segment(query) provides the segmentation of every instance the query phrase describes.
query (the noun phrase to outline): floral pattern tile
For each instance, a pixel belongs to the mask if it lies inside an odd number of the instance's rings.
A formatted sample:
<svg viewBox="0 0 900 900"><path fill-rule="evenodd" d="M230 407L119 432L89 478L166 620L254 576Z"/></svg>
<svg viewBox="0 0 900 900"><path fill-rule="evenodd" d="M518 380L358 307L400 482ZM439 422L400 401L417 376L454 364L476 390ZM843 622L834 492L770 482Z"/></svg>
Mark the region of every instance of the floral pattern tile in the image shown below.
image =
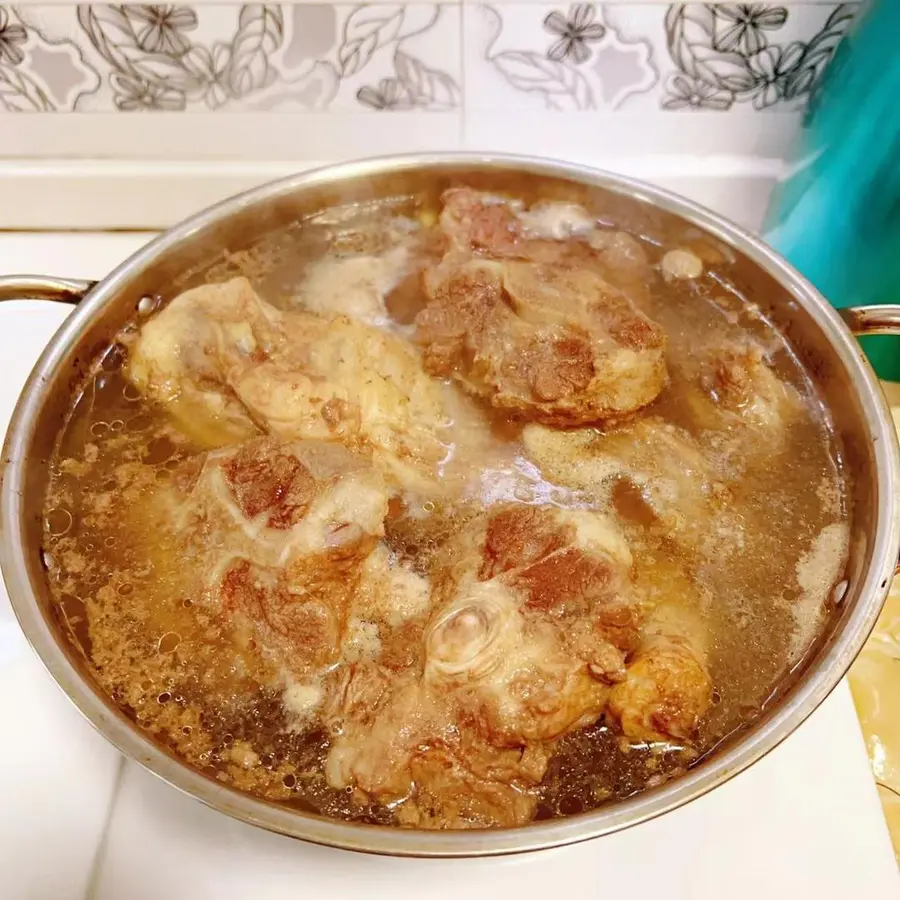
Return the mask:
<svg viewBox="0 0 900 900"><path fill-rule="evenodd" d="M658 34L665 6L631 6L581 3L570 5L514 5L474 4L466 8L464 39L466 58L466 105L475 109L543 108L555 111L590 111L604 108L620 109L634 96L651 92L659 82L658 55L651 35Z"/></svg>
<svg viewBox="0 0 900 900"><path fill-rule="evenodd" d="M696 109L723 110L749 103L758 110L787 106L794 107L807 98L855 15L858 5L853 3L794 6L757 3L746 3L672 5L665 15L666 51L676 70L667 77L661 105L668 110Z"/></svg>
<svg viewBox="0 0 900 900"><path fill-rule="evenodd" d="M436 112L552 110L569 112L794 111L801 109L856 12L859 4L822 2L774 3L602 3L466 2L345 4L341 3L148 5L0 5L0 112L358 112L394 110Z"/></svg>
<svg viewBox="0 0 900 900"><path fill-rule="evenodd" d="M476 109L545 109L557 111L762 110L794 111L802 106L857 11L857 3L790 3L590 4L490 3L467 3L463 36L466 63L465 106Z"/></svg>
<svg viewBox="0 0 900 900"><path fill-rule="evenodd" d="M460 41L460 7L455 4L303 4L271 5L136 5L0 6L0 111L175 112L274 112L396 110L453 111L461 102Z"/></svg>

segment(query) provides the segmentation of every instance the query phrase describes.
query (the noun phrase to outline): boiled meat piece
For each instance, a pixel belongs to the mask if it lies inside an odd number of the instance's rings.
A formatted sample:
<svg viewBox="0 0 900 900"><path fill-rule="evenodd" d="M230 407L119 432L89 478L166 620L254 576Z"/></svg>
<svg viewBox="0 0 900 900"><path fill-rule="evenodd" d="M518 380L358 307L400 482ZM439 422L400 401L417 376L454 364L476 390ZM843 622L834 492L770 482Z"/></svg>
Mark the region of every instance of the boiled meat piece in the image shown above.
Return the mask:
<svg viewBox="0 0 900 900"><path fill-rule="evenodd" d="M443 207L440 219L440 226L454 254L473 254L481 258L519 260L592 268L617 287L641 290L641 283L650 276L651 268L646 254L638 241L626 232L603 227L581 206L569 202L541 201L526 209L522 203L500 196L462 187L446 190L442 197Z"/></svg>
<svg viewBox="0 0 900 900"><path fill-rule="evenodd" d="M285 314L288 345L281 356L253 368L234 383L234 389L252 415L268 431L284 439L309 438L334 439L361 449L372 448L379 463L403 485L428 490L427 481L435 478L439 464L448 452L450 420L446 417L442 386L426 376L417 353L405 342L368 325L340 316L327 321L303 314Z"/></svg>
<svg viewBox="0 0 900 900"><path fill-rule="evenodd" d="M524 742L552 740L599 717L607 699L607 685L623 675L625 657L637 644L642 613L631 585L631 553L613 521L598 513L511 504L491 509L479 527L467 524L462 540L452 551L458 560L444 588L436 590L436 608L426 638L425 676L431 682L453 687L458 702L489 742L497 746L515 746Z"/></svg>
<svg viewBox="0 0 900 900"><path fill-rule="evenodd" d="M426 272L424 281L428 304L416 318L415 340L423 349L426 368L434 375L454 378L471 393L495 407L526 418L557 425L575 425L620 418L652 402L666 384L665 336L661 328L638 309L632 297L609 280L609 255L616 252L608 239L597 240L598 251L588 242L564 242L547 239L529 239L516 211L506 202L462 189L447 194L441 220L452 247L441 262ZM556 221L550 233L567 231Z"/></svg>
<svg viewBox="0 0 900 900"><path fill-rule="evenodd" d="M285 443L262 437L228 450L213 451L186 465L162 499L171 511L170 524L179 536L193 570L201 572L206 604L231 619L239 630L252 634L260 650L279 659L286 670L294 672L314 671L339 660L349 618L367 560L381 540L389 495L381 475L365 460L337 445L307 442Z"/></svg>
<svg viewBox="0 0 900 900"><path fill-rule="evenodd" d="M266 358L269 352L285 339L281 315L259 299L246 279L236 278L224 284L197 287L179 295L158 315L143 324L138 338L130 348L127 373L136 386L163 404L184 431L204 445L217 446L248 438L259 432L246 410L227 388L234 379Z"/></svg>
<svg viewBox="0 0 900 900"><path fill-rule="evenodd" d="M525 591L513 589L496 578L486 582L464 581L454 599L436 613L426 636L425 681L441 689L452 690L462 718L472 724L492 746L519 748L532 741L552 740L573 729L597 720L606 705L608 689L592 677L584 661L571 654L558 628L540 617L527 614Z"/></svg>
<svg viewBox="0 0 900 900"><path fill-rule="evenodd" d="M659 559L643 566L639 578L639 589L647 591L649 604L654 608L644 626L640 644L628 665L626 678L612 688L609 706L610 715L618 721L625 735L634 741L690 741L703 715L709 708L712 692L712 683L708 667L709 637L704 605L694 584L683 570L672 560Z"/></svg>
<svg viewBox="0 0 900 900"><path fill-rule="evenodd" d="M493 509L488 517L482 545L481 579L495 579L522 590L527 613L564 627L568 648L587 663L594 676L608 681L622 671L624 656L636 647L642 615L631 586L632 555L620 530L612 518L594 511L507 504Z"/></svg>
<svg viewBox="0 0 900 900"><path fill-rule="evenodd" d="M557 430L531 424L524 430L523 439L527 455L550 481L585 492L597 502L627 505L623 512L691 546L698 531L695 527L697 521L710 518L727 499L727 487L718 480L711 464L692 437L683 430L656 417L648 417L603 432L591 429Z"/></svg>
<svg viewBox="0 0 900 900"><path fill-rule="evenodd" d="M527 210L521 202L465 187L447 189L442 196L442 209L439 221L441 229L454 249L500 258L557 259L563 246L560 242L593 234L597 227L591 216L579 205L562 202L541 202Z"/></svg>
<svg viewBox="0 0 900 900"><path fill-rule="evenodd" d="M448 258L428 274L425 284L431 301L416 318L416 341L423 347L425 367L433 374L456 379L465 389L499 409L551 424L572 425L618 418L652 402L666 384L665 337L660 328L633 307L627 297L590 270L520 262L493 262L465 257Z"/></svg>
<svg viewBox="0 0 900 900"><path fill-rule="evenodd" d="M143 326L130 351L129 376L143 391L165 403L184 430L206 446L219 446L263 432L288 440L309 439L338 441L361 452L373 452L378 466L403 487L433 489L440 463L448 455L450 421L444 409L445 388L424 373L419 355L407 342L343 315L328 319L302 312L280 312L259 299L246 279L238 278L224 284L199 287L180 295Z"/></svg>
<svg viewBox="0 0 900 900"><path fill-rule="evenodd" d="M331 786L357 788L382 803L397 803L399 821L424 827L475 827L522 824L532 816L537 798L536 791L558 738L601 717L607 708L612 684L625 677L626 658L640 642L641 608L632 584L630 552L614 521L598 513L508 503L464 523L431 568L432 610L423 634L423 657L399 672L381 661L344 671L326 716L337 725L326 772Z"/></svg>
<svg viewBox="0 0 900 900"><path fill-rule="evenodd" d="M547 767L547 754L539 744L532 748L501 750L460 725L452 695L435 689L411 672L397 676L372 663L350 667L342 672L323 716L335 735L326 765L326 777L331 787L361 790L368 796L395 808L398 823L421 828L472 828L522 825L531 819L538 800L535 789Z"/></svg>
<svg viewBox="0 0 900 900"><path fill-rule="evenodd" d="M707 354L702 360L694 389L688 394L691 411L696 423L702 428L713 430L735 429L761 439L770 445L780 446L785 441L790 423L801 410L801 402L796 390L781 380L766 360L761 348L751 343L738 343L731 341Z"/></svg>

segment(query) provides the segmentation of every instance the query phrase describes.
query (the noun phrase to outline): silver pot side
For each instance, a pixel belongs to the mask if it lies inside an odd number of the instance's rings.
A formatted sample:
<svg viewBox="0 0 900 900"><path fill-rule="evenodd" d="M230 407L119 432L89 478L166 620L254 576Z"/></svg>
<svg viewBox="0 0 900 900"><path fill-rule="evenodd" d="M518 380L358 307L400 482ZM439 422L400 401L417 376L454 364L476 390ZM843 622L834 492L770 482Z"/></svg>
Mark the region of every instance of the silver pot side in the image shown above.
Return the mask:
<svg viewBox="0 0 900 900"><path fill-rule="evenodd" d="M301 839L342 848L397 856L472 857L537 850L599 837L659 816L711 791L770 752L815 710L842 678L874 626L893 577L900 545L900 456L890 414L877 380L847 324L860 331L900 332L900 307L846 311L847 322L793 269L760 240L700 206L661 189L585 167L515 156L443 154L375 159L320 169L269 184L214 206L166 232L94 286L52 279L0 279L0 300L14 295L73 300L87 291L39 359L17 403L3 448L0 502L0 563L10 599L24 634L52 676L86 718L119 750L180 790L239 820ZM160 293L168 297L203 280L203 272L227 250L244 249L256 237L331 205L438 190L462 182L534 199L547 198L581 202L624 228L673 245L699 231L732 249L736 260L728 272L738 289L777 323L824 394L843 445L845 462L855 475L849 585L824 634L806 656L797 678L770 704L757 721L679 779L621 802L574 817L491 831L427 832L343 822L297 811L238 792L195 771L145 736L97 689L82 658L58 627L41 557L41 516L53 443L76 387L98 352L133 315L142 296Z"/></svg>

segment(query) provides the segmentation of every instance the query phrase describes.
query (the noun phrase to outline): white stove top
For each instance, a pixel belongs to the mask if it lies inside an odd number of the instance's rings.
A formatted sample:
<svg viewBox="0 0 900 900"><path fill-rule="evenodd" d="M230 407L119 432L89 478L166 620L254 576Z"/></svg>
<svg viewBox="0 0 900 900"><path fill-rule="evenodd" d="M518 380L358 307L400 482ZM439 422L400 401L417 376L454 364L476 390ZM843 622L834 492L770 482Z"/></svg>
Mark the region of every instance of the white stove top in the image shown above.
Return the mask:
<svg viewBox="0 0 900 900"><path fill-rule="evenodd" d="M18 630L4 594L0 595L0 884L5 900L161 900L179 896L199 900L286 900L302 896L340 900L384 895L399 900L410 898L545 898L563 890L573 900L658 891L669 900L743 900L758 897L877 900L897 896L900 882L848 689L842 684L802 728L751 770L683 809L619 834L569 848L501 859L446 861L385 859L320 848L264 832L226 818L156 780L134 763L124 761L74 711L31 653ZM21 235L0 235L0 273L42 272L71 277L102 277L150 235ZM11 303L0 306L0 352L5 376L0 382L0 431L33 362L69 309L54 304Z"/></svg>

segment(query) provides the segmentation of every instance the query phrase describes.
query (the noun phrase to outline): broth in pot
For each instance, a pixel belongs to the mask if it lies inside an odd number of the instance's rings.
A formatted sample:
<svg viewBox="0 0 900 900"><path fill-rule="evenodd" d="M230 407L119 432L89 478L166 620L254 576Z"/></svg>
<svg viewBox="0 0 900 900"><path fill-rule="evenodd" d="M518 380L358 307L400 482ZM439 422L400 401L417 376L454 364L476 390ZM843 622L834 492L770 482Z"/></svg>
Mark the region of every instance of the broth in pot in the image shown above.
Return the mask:
<svg viewBox="0 0 900 900"><path fill-rule="evenodd" d="M325 210L209 270L206 284L147 302L92 368L59 435L46 502L44 549L59 618L103 689L149 736L213 779L280 803L343 819L420 828L503 827L583 812L675 778L759 715L820 633L848 557L847 479L827 409L781 333L727 282L728 251L705 237L671 248L611 227L581 206L556 202L531 205L459 186L441 195Z"/></svg>

